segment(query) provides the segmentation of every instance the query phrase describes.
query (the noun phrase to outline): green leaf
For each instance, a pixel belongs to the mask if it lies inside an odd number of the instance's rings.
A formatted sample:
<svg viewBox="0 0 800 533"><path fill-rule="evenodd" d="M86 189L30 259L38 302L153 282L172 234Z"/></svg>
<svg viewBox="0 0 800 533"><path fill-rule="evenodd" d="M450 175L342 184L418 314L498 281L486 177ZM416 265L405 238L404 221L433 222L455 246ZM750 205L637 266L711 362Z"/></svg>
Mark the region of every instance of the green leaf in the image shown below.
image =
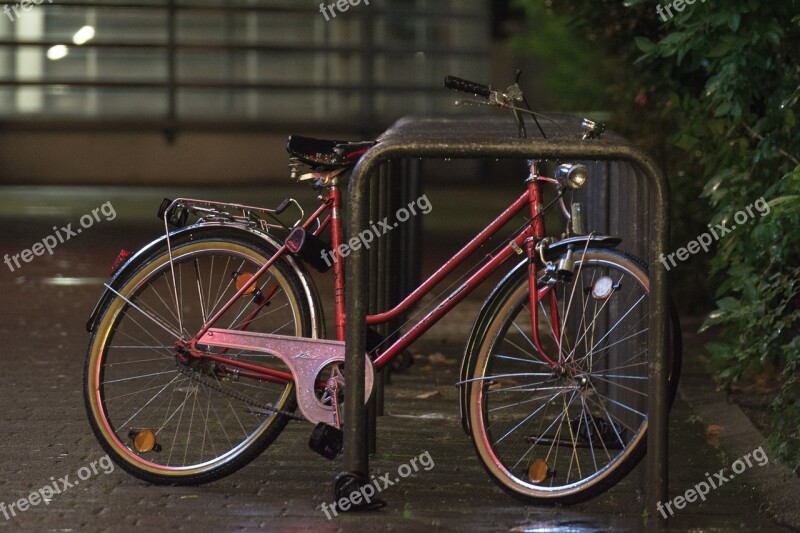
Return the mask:
<svg viewBox="0 0 800 533"><path fill-rule="evenodd" d="M682 135L676 140L675 145L684 150L689 151L698 144L698 139L687 134Z"/></svg>
<svg viewBox="0 0 800 533"><path fill-rule="evenodd" d="M780 205L787 202L792 202L800 204L800 195L785 195L787 196L782 196L774 199L768 202L768 205L772 208Z"/></svg>
<svg viewBox="0 0 800 533"><path fill-rule="evenodd" d="M796 123L796 118L794 113L791 109L787 109L784 116L785 124L790 128L794 127Z"/></svg>
<svg viewBox="0 0 800 533"><path fill-rule="evenodd" d="M719 106L718 106L714 113L714 117L718 117L726 115L730 112L731 108L731 102L728 101L724 102Z"/></svg>
<svg viewBox="0 0 800 533"><path fill-rule="evenodd" d="M708 55L709 58L715 58L727 56L731 49L731 44L726 40L718 42L714 45Z"/></svg>
<svg viewBox="0 0 800 533"><path fill-rule="evenodd" d="M739 102L735 102L732 106L730 113L733 118L737 120L741 118L742 114L742 110L741 106Z"/></svg>
<svg viewBox="0 0 800 533"><path fill-rule="evenodd" d="M659 45L666 46L677 44L683 40L684 36L683 32L673 32L668 35L659 41Z"/></svg>
<svg viewBox="0 0 800 533"><path fill-rule="evenodd" d="M726 297L721 299L716 302L718 308L724 311L730 311L736 308L739 304L739 300L733 297Z"/></svg>
<svg viewBox="0 0 800 533"><path fill-rule="evenodd" d="M780 36L778 32L776 31L769 31L765 33L765 38L773 44L778 45L780 42Z"/></svg>
<svg viewBox="0 0 800 533"><path fill-rule="evenodd" d="M636 45L640 51L646 54L650 52L654 49L656 45L652 41L645 37L638 36L634 38L634 40Z"/></svg>

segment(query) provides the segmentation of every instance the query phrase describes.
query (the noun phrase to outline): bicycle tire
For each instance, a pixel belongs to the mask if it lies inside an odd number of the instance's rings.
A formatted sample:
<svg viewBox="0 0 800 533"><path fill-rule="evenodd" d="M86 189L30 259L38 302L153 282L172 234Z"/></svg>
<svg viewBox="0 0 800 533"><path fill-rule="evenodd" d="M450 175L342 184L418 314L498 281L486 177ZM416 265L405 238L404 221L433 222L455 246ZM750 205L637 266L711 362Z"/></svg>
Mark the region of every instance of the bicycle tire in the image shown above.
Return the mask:
<svg viewBox="0 0 800 533"><path fill-rule="evenodd" d="M84 397L89 420L96 437L110 457L128 473L154 484L191 485L206 483L233 473L263 452L283 431L296 407L293 383L271 384L249 378L213 364L191 368L176 359L174 345L178 333L176 296L180 303L185 338L190 338L213 313L235 293L238 277L254 273L276 251L265 242L234 230L218 228L203 228L176 236L171 244L176 276L173 286L169 253L165 245L153 251L117 285L117 295L109 299L100 312L100 318L89 343L84 376ZM248 314L256 308L256 292L236 303L218 322L226 327L240 327L247 316L247 330L312 337L310 304L303 295L300 277L281 259L256 284L262 292L275 292L253 318ZM276 358L262 354L240 353L227 355L287 370ZM158 442L149 451L135 442L138 435ZM172 458L184 438L183 457ZM195 301L190 295L193 284L201 296ZM137 352L148 352L143 360ZM149 398L149 390L159 391Z"/></svg>
<svg viewBox="0 0 800 533"><path fill-rule="evenodd" d="M647 388L647 353L637 351L611 374L609 362L619 360L630 346L646 347L647 339L639 325L646 322L647 308L638 302L649 302L649 278L646 265L634 256L613 249L590 249L575 251L576 283L561 285L560 319L566 314L569 333L560 333L562 348L570 350L573 363L568 376L553 376L548 366L532 367L536 363L531 342L521 346L519 341L527 337L515 319L522 314L530 331L530 310L526 311L528 296L527 269L519 269L518 275L509 281L507 289L496 292L492 317L474 344L473 364L468 373L467 392L470 435L477 454L491 479L506 492L527 503L546 504L574 504L591 498L609 489L633 469L646 452L646 416L637 422L624 408L646 414ZM609 315L636 321L637 332L618 338L621 332L612 333L621 320L596 342L587 343L588 323L584 318L589 302L588 297L602 307L592 307L592 323L596 324L602 313L610 325ZM671 305L669 336L669 385L670 405L675 396L681 367L682 349L680 329L674 309ZM588 296L596 281L607 275L619 288L601 300ZM635 292L638 310L621 313L618 299L631 284L639 289L628 293L628 301ZM594 472L584 476L580 466L589 448ZM572 307L563 295L570 294L572 303L580 281L583 306ZM604 465L598 467L594 446L602 447L608 457ZM549 415L554 401L561 401L564 408L550 421ZM550 316L549 306L539 303L540 318ZM557 352L555 332L551 329L548 341ZM621 450L610 458L611 439ZM557 450L571 447L567 461ZM562 339L574 332L576 336L572 345ZM598 370L593 373L595 354L603 354L598 359ZM587 285L587 275L591 270L595 273ZM609 390L605 398L597 388ZM626 383L615 390L615 381ZM572 403L580 396L580 408ZM511 409L517 409L521 414L512 416ZM571 393L570 403L566 404L566 396ZM572 309L583 311L577 317ZM605 337L616 339L612 345ZM573 469L579 471L573 480Z"/></svg>

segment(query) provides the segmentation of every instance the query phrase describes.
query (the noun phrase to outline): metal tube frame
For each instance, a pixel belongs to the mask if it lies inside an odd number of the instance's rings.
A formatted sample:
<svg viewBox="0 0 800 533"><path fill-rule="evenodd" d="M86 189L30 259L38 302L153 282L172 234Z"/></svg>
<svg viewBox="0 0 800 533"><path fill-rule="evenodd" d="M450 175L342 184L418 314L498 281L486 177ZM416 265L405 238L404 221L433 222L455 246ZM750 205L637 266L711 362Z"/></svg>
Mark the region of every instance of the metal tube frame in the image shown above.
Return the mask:
<svg viewBox="0 0 800 533"><path fill-rule="evenodd" d="M656 267L658 257L666 251L669 229L669 190L666 178L653 161L638 149L613 137L584 143L577 134L574 139L499 139L476 144L473 139L455 132L445 139L440 135L427 142L423 139L392 138L392 130L413 125L413 119L403 119L385 134L380 143L363 156L354 171L349 184L349 210L348 238L367 228L370 180L375 176L380 165L385 161L416 158L485 158L624 161L632 164L643 173L649 184L653 200L653 241L648 259L652 266L650 294L653 302L649 318L649 349L652 356L649 362L650 384L648 394L647 485L646 505L652 516L651 526L658 528L662 522L655 510L658 502L667 500L668 488L668 413L666 352L667 348L666 323L668 316L668 291L666 271ZM343 471L369 476L368 451L364 445L366 433L366 419L363 401L365 386L363 370L365 351L368 281L367 256L362 249L353 250L346 265L346 284L349 290L346 306L347 319L345 333L347 363L345 370L346 384Z"/></svg>

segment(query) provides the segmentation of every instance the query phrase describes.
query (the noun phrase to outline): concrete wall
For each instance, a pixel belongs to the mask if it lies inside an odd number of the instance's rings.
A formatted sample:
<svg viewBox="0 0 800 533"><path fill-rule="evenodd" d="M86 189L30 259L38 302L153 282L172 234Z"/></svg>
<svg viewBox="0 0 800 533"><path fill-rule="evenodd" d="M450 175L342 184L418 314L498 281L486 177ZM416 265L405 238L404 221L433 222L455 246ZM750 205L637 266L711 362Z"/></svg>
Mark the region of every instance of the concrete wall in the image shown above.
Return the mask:
<svg viewBox="0 0 800 533"><path fill-rule="evenodd" d="M5 184L213 184L230 183L247 184L286 178L288 160L284 145L288 134L246 133L180 133L171 144L160 132L56 132L34 131L0 131L0 183Z"/></svg>
<svg viewBox="0 0 800 533"><path fill-rule="evenodd" d="M359 140L375 136L391 124L390 120L371 133L358 132L304 131L275 127L275 132L237 132L229 130L215 132L206 126L202 132L180 132L170 144L164 134L155 129L115 129L101 124L75 131L62 124L48 131L40 123L29 127L16 120L11 129L0 122L0 184L45 184L170 185L249 184L286 179L288 161L285 146L287 135L294 133L348 140ZM513 82L514 71L520 63L503 44L495 43L492 49L492 67L491 80L498 88ZM449 175L459 181L477 179L488 170L474 162L450 162L444 172L435 163L425 172L445 181ZM449 105L451 95L447 95Z"/></svg>

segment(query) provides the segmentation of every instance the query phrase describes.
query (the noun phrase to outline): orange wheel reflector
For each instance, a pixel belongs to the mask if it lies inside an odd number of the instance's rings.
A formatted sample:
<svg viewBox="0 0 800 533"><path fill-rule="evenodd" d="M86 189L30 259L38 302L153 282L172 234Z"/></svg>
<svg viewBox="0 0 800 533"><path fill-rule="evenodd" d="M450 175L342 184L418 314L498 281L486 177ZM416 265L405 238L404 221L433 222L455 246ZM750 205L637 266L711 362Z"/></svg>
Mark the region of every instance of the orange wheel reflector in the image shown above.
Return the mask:
<svg viewBox="0 0 800 533"><path fill-rule="evenodd" d="M528 472L528 476L530 481L534 483L540 483L544 481L548 477L549 473L549 468L545 460L535 460L530 466Z"/></svg>
<svg viewBox="0 0 800 533"><path fill-rule="evenodd" d="M253 275L249 273L242 273L237 276L235 283L237 291L246 285L253 277ZM252 284L245 292L244 295L249 295L254 293L256 288L256 284Z"/></svg>
<svg viewBox="0 0 800 533"><path fill-rule="evenodd" d="M149 429L143 429L145 430L138 431L133 438L135 450L139 453L147 453L153 450L156 446L155 435L153 431Z"/></svg>

